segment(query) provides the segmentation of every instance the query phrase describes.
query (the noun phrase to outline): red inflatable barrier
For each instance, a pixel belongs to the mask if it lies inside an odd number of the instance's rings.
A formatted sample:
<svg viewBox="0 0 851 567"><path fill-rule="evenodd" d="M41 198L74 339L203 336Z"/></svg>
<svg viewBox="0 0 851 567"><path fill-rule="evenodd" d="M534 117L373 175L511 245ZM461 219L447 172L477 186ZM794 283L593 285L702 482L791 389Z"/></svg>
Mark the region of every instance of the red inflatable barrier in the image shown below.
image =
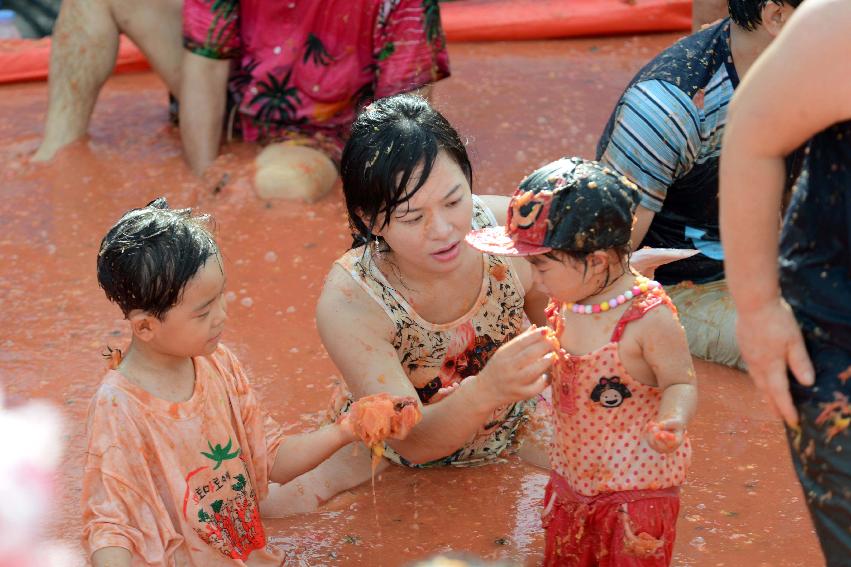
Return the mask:
<svg viewBox="0 0 851 567"><path fill-rule="evenodd" d="M461 0L440 4L444 30L449 41L484 41L523 40L665 31L689 31L691 24L691 0ZM40 40L0 40L0 83L6 83L46 79L48 73L51 39L47 38ZM146 70L150 67L144 56L130 40L122 35L115 73Z"/></svg>
<svg viewBox="0 0 851 567"><path fill-rule="evenodd" d="M466 0L457 2L441 3L441 11L444 30L449 41L484 41L548 39L570 37L666 31L682 31L691 29L691 0Z"/></svg>
<svg viewBox="0 0 851 567"><path fill-rule="evenodd" d="M38 80L45 80L48 74L51 43L50 37L38 40L0 40L0 83L7 83ZM115 73L141 71L149 69L150 65L136 46L126 36L121 36L118 55L115 69Z"/></svg>

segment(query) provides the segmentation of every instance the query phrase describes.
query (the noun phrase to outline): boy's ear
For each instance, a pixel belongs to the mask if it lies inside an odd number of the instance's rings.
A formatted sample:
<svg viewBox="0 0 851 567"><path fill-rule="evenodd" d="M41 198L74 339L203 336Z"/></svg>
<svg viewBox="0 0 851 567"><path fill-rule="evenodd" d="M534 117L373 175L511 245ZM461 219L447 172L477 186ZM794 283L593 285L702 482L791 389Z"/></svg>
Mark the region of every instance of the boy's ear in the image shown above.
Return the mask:
<svg viewBox="0 0 851 567"><path fill-rule="evenodd" d="M154 316L141 310L134 310L128 317L130 322L133 336L145 342L152 340L156 333L161 322Z"/></svg>

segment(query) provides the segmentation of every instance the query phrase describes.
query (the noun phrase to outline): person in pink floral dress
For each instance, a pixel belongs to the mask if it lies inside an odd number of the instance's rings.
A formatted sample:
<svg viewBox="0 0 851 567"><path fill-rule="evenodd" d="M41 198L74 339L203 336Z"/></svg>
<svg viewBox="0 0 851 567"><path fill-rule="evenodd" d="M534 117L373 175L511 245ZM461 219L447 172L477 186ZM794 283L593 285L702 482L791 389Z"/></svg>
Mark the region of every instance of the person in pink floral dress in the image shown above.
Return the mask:
<svg viewBox="0 0 851 567"><path fill-rule="evenodd" d="M216 156L222 132L239 134L244 140L285 143L265 153L258 163L257 186L263 196L301 197L311 200L325 193L336 180L336 167L350 126L358 109L375 99L417 89L449 75L447 56L437 0L341 0L273 2L262 0L185 0L183 9L185 58L182 80L181 131L188 163L200 174Z"/></svg>
<svg viewBox="0 0 851 567"><path fill-rule="evenodd" d="M119 34L125 33L141 48L171 93L180 99L181 133L189 166L200 175L217 156L223 135L263 143L278 142L258 157L257 186L262 196L286 196L314 200L329 190L337 180L337 166L348 129L360 107L380 97L416 90L449 75L448 59L437 0L151 0L140 4L131 0L64 0L51 55L50 93L44 139L33 160L49 160L61 147L85 135L98 92L113 68Z"/></svg>

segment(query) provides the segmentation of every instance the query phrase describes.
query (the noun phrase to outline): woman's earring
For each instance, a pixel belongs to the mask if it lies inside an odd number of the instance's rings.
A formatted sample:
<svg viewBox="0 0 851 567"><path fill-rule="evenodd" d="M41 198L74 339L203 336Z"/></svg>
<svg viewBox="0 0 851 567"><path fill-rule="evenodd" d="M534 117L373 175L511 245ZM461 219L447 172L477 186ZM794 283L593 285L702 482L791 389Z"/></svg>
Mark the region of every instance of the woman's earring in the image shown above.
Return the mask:
<svg viewBox="0 0 851 567"><path fill-rule="evenodd" d="M373 245L374 243L374 256L380 259L381 257L381 252L379 238L377 235L375 235Z"/></svg>

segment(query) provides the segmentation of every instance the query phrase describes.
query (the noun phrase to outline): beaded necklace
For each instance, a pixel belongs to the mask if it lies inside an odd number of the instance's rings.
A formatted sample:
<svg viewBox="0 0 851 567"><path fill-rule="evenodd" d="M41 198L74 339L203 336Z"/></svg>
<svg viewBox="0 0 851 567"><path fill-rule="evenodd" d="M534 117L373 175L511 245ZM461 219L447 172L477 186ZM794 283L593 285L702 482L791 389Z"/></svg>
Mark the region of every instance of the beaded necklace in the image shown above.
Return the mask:
<svg viewBox="0 0 851 567"><path fill-rule="evenodd" d="M608 300L594 305L589 304L567 303L565 307L574 313L581 314L595 314L607 311L618 307L628 301L649 291L660 287L659 283L642 276L636 278L633 288Z"/></svg>

